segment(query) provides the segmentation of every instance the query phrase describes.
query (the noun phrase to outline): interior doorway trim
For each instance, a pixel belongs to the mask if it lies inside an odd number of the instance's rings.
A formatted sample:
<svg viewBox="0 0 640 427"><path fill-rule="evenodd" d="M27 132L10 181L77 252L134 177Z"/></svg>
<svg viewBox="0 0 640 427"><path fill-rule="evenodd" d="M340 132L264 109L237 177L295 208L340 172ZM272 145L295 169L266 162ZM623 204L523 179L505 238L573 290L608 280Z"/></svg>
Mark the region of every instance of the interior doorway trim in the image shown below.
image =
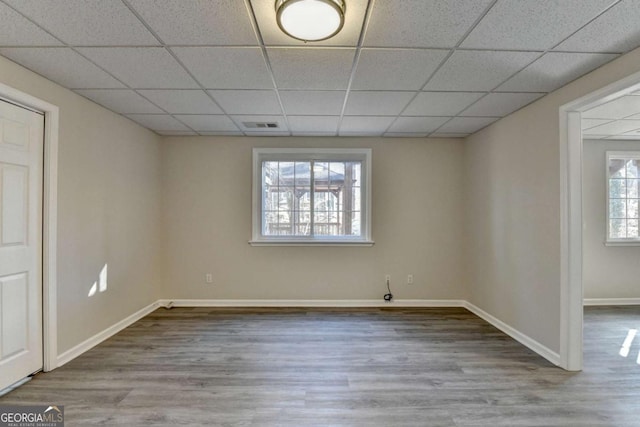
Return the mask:
<svg viewBox="0 0 640 427"><path fill-rule="evenodd" d="M59 107L9 86L0 83L0 98L9 102L16 104L44 113L45 117L44 138L43 202L43 225L42 233L43 241L42 265L43 278L42 300L43 338L43 371L51 371L57 367L57 262L57 190Z"/></svg>
<svg viewBox="0 0 640 427"><path fill-rule="evenodd" d="M561 221L560 225L561 241L561 299L560 366L571 371L581 370L583 365L583 291L582 268L583 257L582 250L582 233L583 229L582 210L582 173L583 149L581 123L581 113L595 105L612 100L632 90L640 90L640 71L570 102L560 107L560 190L561 204L560 209Z"/></svg>

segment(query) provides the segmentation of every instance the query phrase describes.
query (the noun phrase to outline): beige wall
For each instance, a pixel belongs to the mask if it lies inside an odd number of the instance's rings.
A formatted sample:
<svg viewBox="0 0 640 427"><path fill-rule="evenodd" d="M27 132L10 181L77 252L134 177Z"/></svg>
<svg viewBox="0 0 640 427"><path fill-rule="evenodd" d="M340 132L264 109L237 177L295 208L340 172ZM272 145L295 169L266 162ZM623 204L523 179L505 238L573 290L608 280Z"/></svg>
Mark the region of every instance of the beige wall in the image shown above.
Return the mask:
<svg viewBox="0 0 640 427"><path fill-rule="evenodd" d="M58 352L63 352L119 321L158 298L156 286L160 279L159 251L160 201L160 138L153 133L5 59L0 56L0 82L56 105L60 108L58 184ZM88 293L104 264L108 264L108 290L89 298Z"/></svg>
<svg viewBox="0 0 640 427"><path fill-rule="evenodd" d="M606 228L606 162L605 151L610 150L626 151L633 150L640 150L640 141L619 141L585 140L583 146L583 224L583 282L585 298L640 298L640 262L640 246L605 246Z"/></svg>
<svg viewBox="0 0 640 427"><path fill-rule="evenodd" d="M575 81L481 131L467 138L465 151L466 231L468 278L471 302L516 329L554 351L559 352L560 332L560 210L559 106L640 70L640 48L626 55Z"/></svg>
<svg viewBox="0 0 640 427"><path fill-rule="evenodd" d="M463 150L462 140L387 139L373 138L252 138L230 137L206 138L175 138L164 141L163 162L165 265L163 298L282 299L381 299L385 291L384 274L392 274L392 288L395 298L435 299L466 298L462 272L464 268L462 223L463 209L461 169ZM253 247L248 244L251 236L252 147L300 147L367 147L373 149L372 184L372 233L376 244L372 247ZM213 273L214 284L204 284L204 274ZM414 274L414 285L406 285L406 274Z"/></svg>

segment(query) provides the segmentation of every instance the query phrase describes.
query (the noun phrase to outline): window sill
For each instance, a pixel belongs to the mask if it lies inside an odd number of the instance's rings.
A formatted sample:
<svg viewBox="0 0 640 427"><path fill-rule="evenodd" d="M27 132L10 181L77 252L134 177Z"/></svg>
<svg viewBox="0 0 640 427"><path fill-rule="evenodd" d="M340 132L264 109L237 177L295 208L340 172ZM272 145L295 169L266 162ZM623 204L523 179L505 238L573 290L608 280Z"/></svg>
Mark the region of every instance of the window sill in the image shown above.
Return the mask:
<svg viewBox="0 0 640 427"><path fill-rule="evenodd" d="M374 241L366 240L355 240L351 241L341 240L316 240L318 241L310 240L271 240L267 241L261 240L252 240L248 242L251 246L326 246L331 246L335 247L339 246L346 247L370 247L374 245Z"/></svg>
<svg viewBox="0 0 640 427"><path fill-rule="evenodd" d="M613 246L611 247L620 246L640 246L640 240L630 240L628 241L605 241L604 244L606 246Z"/></svg>

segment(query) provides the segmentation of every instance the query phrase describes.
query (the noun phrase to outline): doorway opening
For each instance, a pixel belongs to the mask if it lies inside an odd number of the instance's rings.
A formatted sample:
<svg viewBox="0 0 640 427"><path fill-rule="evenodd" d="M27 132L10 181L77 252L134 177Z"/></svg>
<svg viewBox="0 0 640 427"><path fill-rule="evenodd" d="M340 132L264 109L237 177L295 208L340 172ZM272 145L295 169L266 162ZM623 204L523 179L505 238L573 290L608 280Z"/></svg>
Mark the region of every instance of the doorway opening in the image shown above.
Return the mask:
<svg viewBox="0 0 640 427"><path fill-rule="evenodd" d="M561 232L561 334L560 347L561 367L574 371L581 370L583 366L584 287L584 204L584 166L583 113L587 119L591 112L604 105L640 91L640 73L636 73L621 80L566 104L560 108L560 136ZM607 126L604 121L592 127L603 126L600 131L608 130L612 132L616 129L615 125ZM607 134L605 138L615 135Z"/></svg>

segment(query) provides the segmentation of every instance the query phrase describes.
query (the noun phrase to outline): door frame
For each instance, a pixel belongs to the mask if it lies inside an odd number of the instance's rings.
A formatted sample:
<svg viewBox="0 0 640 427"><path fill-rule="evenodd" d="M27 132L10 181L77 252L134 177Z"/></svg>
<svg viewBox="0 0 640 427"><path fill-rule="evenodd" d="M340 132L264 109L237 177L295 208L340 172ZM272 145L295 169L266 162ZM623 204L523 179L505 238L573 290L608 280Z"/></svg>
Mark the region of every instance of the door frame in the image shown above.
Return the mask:
<svg viewBox="0 0 640 427"><path fill-rule="evenodd" d="M582 243L583 221L582 217L583 205L583 184L582 179L583 157L583 146L581 120L581 113L594 106L614 99L625 93L640 90L640 72L636 72L624 78L565 104L560 107L560 203L560 231L561 253L560 264L561 272L560 367L572 371L582 370L583 364L583 265L583 250Z"/></svg>
<svg viewBox="0 0 640 427"><path fill-rule="evenodd" d="M43 368L45 372L54 370L57 366L57 206L58 144L59 120L59 108L52 104L4 84L0 83L0 99L40 112L45 114L44 135L43 178L42 253L42 302Z"/></svg>

